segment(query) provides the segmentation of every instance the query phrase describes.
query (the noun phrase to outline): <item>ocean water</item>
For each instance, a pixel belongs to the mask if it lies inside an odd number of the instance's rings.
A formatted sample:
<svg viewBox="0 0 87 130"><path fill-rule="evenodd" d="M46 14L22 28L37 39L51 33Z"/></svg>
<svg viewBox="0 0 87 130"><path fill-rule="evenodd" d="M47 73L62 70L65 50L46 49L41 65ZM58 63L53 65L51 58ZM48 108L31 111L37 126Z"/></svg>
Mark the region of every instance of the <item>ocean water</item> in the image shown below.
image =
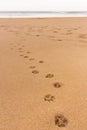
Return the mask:
<svg viewBox="0 0 87 130"><path fill-rule="evenodd" d="M38 18L53 17L87 17L87 11L66 11L68 12L64 11L57 11L59 12L53 11L0 11L0 18L16 18L14 17L22 18L26 17L24 18Z"/></svg>

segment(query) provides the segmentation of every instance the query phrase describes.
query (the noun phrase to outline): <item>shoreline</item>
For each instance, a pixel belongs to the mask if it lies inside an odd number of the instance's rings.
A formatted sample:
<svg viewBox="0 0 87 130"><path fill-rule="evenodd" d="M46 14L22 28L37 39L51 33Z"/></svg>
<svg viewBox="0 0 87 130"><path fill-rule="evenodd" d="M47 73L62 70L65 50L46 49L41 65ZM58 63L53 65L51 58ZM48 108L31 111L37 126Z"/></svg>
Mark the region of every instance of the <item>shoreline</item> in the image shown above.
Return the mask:
<svg viewBox="0 0 87 130"><path fill-rule="evenodd" d="M5 12L0 12L0 18L19 18L17 17L22 18L55 18L70 17L87 17L87 12L82 11L84 12L60 12L62 11L58 12L46 12L42 11L44 12L41 12L37 11L39 12L34 12L20 11L9 11Z"/></svg>

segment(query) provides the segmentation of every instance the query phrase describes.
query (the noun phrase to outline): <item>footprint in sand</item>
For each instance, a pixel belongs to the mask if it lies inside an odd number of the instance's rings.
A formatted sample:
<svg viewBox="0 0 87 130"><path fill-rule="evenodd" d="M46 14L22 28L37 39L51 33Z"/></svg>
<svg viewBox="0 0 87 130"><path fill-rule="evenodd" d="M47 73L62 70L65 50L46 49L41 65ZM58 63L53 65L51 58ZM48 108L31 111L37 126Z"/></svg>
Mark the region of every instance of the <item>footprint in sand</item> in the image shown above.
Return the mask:
<svg viewBox="0 0 87 130"><path fill-rule="evenodd" d="M59 127L66 127L68 123L68 119L62 114L57 114L55 117L55 125L57 125Z"/></svg>
<svg viewBox="0 0 87 130"><path fill-rule="evenodd" d="M58 33L58 31L53 31L54 33Z"/></svg>
<svg viewBox="0 0 87 130"><path fill-rule="evenodd" d="M25 47L23 44L22 47Z"/></svg>
<svg viewBox="0 0 87 130"><path fill-rule="evenodd" d="M47 78L53 78L55 76L52 74L48 74L44 77Z"/></svg>
<svg viewBox="0 0 87 130"><path fill-rule="evenodd" d="M43 63L45 62L41 60L40 62L39 60L39 63Z"/></svg>
<svg viewBox="0 0 87 130"><path fill-rule="evenodd" d="M59 41L63 41L60 39L56 40Z"/></svg>
<svg viewBox="0 0 87 130"><path fill-rule="evenodd" d="M24 51L23 50L19 50L20 53Z"/></svg>
<svg viewBox="0 0 87 130"><path fill-rule="evenodd" d="M73 28L73 30L78 30L78 28Z"/></svg>
<svg viewBox="0 0 87 130"><path fill-rule="evenodd" d="M21 47L17 49L20 51L24 49ZM16 44L16 46L17 46L17 45Z"/></svg>
<svg viewBox="0 0 87 130"><path fill-rule="evenodd" d="M29 53L28 54L32 52L28 51L25 53Z"/></svg>
<svg viewBox="0 0 87 130"><path fill-rule="evenodd" d="M38 34L35 36L39 37L41 35Z"/></svg>
<svg viewBox="0 0 87 130"><path fill-rule="evenodd" d="M85 34L81 34L80 33L79 38L86 39L87 37L87 35Z"/></svg>
<svg viewBox="0 0 87 130"><path fill-rule="evenodd" d="M71 35L73 33L71 32L67 32L66 35Z"/></svg>
<svg viewBox="0 0 87 130"><path fill-rule="evenodd" d="M34 74L38 74L40 72L36 70L33 70L32 73Z"/></svg>
<svg viewBox="0 0 87 130"><path fill-rule="evenodd" d="M87 41L85 40L81 40L78 42L87 43Z"/></svg>
<svg viewBox="0 0 87 130"><path fill-rule="evenodd" d="M35 60L34 58L31 58L29 59L30 61Z"/></svg>
<svg viewBox="0 0 87 130"><path fill-rule="evenodd" d="M12 50L13 50L13 48L9 48Z"/></svg>
<svg viewBox="0 0 87 130"><path fill-rule="evenodd" d="M24 56L24 58L28 58L28 56Z"/></svg>
<svg viewBox="0 0 87 130"><path fill-rule="evenodd" d="M62 87L63 84L59 82L57 82L52 85L56 88L58 88Z"/></svg>
<svg viewBox="0 0 87 130"><path fill-rule="evenodd" d="M46 96L45 94L44 100L50 102L50 101L54 101L55 100L55 96L50 95L52 94L47 94Z"/></svg>
<svg viewBox="0 0 87 130"><path fill-rule="evenodd" d="M16 45L13 46L16 47Z"/></svg>
<svg viewBox="0 0 87 130"><path fill-rule="evenodd" d="M18 50L22 50L22 48L18 48Z"/></svg>
<svg viewBox="0 0 87 130"><path fill-rule="evenodd" d="M21 54L20 56L25 56Z"/></svg>
<svg viewBox="0 0 87 130"><path fill-rule="evenodd" d="M35 66L31 66L28 68L32 69L37 68Z"/></svg>

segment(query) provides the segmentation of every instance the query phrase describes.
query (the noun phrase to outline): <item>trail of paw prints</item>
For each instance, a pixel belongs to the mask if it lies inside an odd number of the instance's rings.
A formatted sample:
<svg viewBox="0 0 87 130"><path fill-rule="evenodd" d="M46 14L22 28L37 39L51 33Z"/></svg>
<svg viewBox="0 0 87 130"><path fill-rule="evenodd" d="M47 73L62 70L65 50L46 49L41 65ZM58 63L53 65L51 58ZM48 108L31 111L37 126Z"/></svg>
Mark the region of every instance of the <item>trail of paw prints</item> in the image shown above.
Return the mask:
<svg viewBox="0 0 87 130"><path fill-rule="evenodd" d="M57 125L59 127L66 127L67 123L68 125L68 120L67 120L65 116L64 118L64 115L59 114L55 116L55 125ZM30 58L30 55L28 54L32 53L30 51L26 51L26 53L24 49L25 47L23 44L21 47L17 48L20 54L20 56L27 60L32 61L36 60L34 59L36 58ZM56 101L56 100L55 96L50 94L45 94L47 95L43 96L45 102L51 102L49 103ZM28 67L31 69L31 73L34 75L38 75L40 73L37 69L35 65L32 65ZM51 85L56 89L56 88L60 88L64 85L60 82L55 82ZM51 73L49 73L44 76L47 80L48 79L54 78L55 75ZM40 64L43 64L45 62L42 60L36 61ZM58 41L62 41L62 39L57 39ZM36 35L36 37L39 37L41 35ZM58 33L56 31L53 33ZM67 32L70 33L72 32ZM24 54L25 53L27 54Z"/></svg>
<svg viewBox="0 0 87 130"><path fill-rule="evenodd" d="M23 49L25 48L19 48L18 51L19 49L19 53L22 53L18 56L21 56L25 59L27 59L31 61L35 60L35 58L30 58L31 51L27 51Z"/></svg>
<svg viewBox="0 0 87 130"><path fill-rule="evenodd" d="M25 50L25 46L24 45L20 45L22 46L18 48L18 52L20 53L19 56L21 56L25 58L26 59L30 58L29 57L30 52L31 53L28 49L28 51Z"/></svg>
<svg viewBox="0 0 87 130"><path fill-rule="evenodd" d="M23 47L22 49L23 46L19 47L17 49L19 53L19 56L23 57L24 59L28 59L30 61L34 61L36 59L34 58L30 58L29 54L32 52L28 51L25 52L24 49ZM31 73L36 75L37 74L40 72L38 70L34 70L36 67L37 66L32 65L28 68L33 69L33 72L32 70ZM42 60L40 60L39 63L44 63L44 61ZM24 52L25 53L27 54L25 56Z"/></svg>
<svg viewBox="0 0 87 130"><path fill-rule="evenodd" d="M29 55L24 55L23 52L24 52L22 47L18 47L18 49L21 54L18 56L20 56L31 61L35 60L35 58L30 58ZM39 71L34 69L36 69L36 66L34 65L32 65L28 68L32 70L31 73L36 75L37 73L38 75ZM58 88L62 87L63 84L59 82L55 82L54 84L53 82L53 86L54 88ZM46 76L45 74L45 78L49 79L54 77L54 74L50 73L49 72ZM43 60L39 60L39 61L37 62L41 64L45 62ZM25 52L28 54L32 53L28 50L28 51Z"/></svg>
<svg viewBox="0 0 87 130"><path fill-rule="evenodd" d="M66 127L68 123L68 119L62 114L57 114L54 119L55 123L56 126L62 128L62 127ZM29 61L33 61L36 59L34 58L30 58L29 54L32 52L28 51L24 51L24 46L22 46L18 48L18 50L20 54L20 56L24 58L24 59L28 59ZM47 102L51 103L56 101L57 100L55 96L50 94L46 94L43 98L45 102ZM40 72L37 70L35 65L31 65L30 64L29 69L33 70L30 72L34 75L38 75ZM62 87L63 85L63 83L59 82L55 82L51 85L56 89L58 89ZM49 73L45 75L45 78L48 79L54 78L55 75L53 73ZM45 62L43 60L39 60L38 62L39 64L43 64ZM61 39L57 39L60 41L61 41ZM27 54L24 54L25 53Z"/></svg>
<svg viewBox="0 0 87 130"><path fill-rule="evenodd" d="M46 96L45 94L44 100L46 101L50 101L48 102L53 101L54 101L55 98L56 97L49 94L48 94ZM54 84L53 82L53 87L56 88L61 88L63 84L64 83L59 82L55 82Z"/></svg>

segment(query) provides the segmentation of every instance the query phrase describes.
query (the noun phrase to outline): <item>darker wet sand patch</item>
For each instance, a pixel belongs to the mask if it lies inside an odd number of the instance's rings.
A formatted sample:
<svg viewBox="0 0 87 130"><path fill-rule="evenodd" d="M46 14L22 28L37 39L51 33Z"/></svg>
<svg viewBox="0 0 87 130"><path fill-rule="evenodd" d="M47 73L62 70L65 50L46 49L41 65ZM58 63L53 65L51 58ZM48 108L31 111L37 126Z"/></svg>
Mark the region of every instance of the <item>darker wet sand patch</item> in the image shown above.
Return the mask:
<svg viewBox="0 0 87 130"><path fill-rule="evenodd" d="M50 95L52 94L47 94L46 96L45 94L44 100L50 102L50 101L54 101L55 100L55 96Z"/></svg>
<svg viewBox="0 0 87 130"><path fill-rule="evenodd" d="M59 127L66 127L68 123L68 119L62 114L57 114L55 117L55 125L57 125Z"/></svg>
<svg viewBox="0 0 87 130"><path fill-rule="evenodd" d="M34 74L38 74L40 72L37 70L33 70L32 73Z"/></svg>
<svg viewBox="0 0 87 130"><path fill-rule="evenodd" d="M44 77L47 78L53 78L54 76L54 74L48 74Z"/></svg>

